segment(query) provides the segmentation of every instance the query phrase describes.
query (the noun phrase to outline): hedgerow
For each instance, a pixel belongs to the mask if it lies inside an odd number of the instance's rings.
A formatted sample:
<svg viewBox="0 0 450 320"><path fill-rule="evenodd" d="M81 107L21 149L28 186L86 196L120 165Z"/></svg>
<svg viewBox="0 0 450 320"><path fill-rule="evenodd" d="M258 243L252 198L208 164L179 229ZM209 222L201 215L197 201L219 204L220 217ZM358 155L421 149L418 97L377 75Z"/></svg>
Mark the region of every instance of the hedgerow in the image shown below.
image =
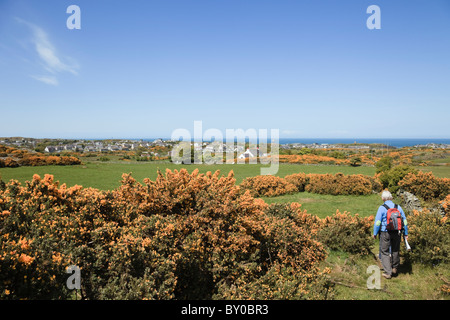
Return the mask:
<svg viewBox="0 0 450 320"><path fill-rule="evenodd" d="M313 193L337 195L362 195L371 194L374 190L381 191L381 184L374 178L366 176L360 174L356 175L345 175L341 173L334 174L311 174L298 173L285 176L284 178L275 176L256 176L247 178L242 181L240 185L242 190L249 190L254 197L262 196L271 197L297 192L301 192L305 191Z"/></svg>
<svg viewBox="0 0 450 320"><path fill-rule="evenodd" d="M265 175L259 176L249 177L245 179L241 182L240 187L244 191L249 191L251 195L255 197L262 196L270 197L297 192L298 187L290 183L285 179L277 176Z"/></svg>
<svg viewBox="0 0 450 320"><path fill-rule="evenodd" d="M334 174L336 175L328 174L309 174L309 183L305 186L305 191L321 194L340 195L366 195L372 193L372 182L367 178L361 174L355 175L345 175L341 173Z"/></svg>
<svg viewBox="0 0 450 320"><path fill-rule="evenodd" d="M295 174L288 175L284 178L287 182L295 186L296 187L298 192L302 192L305 191L305 188L308 183L309 185L309 176L304 173L293 173Z"/></svg>
<svg viewBox="0 0 450 320"><path fill-rule="evenodd" d="M58 165L64 166L67 165L77 165L81 164L81 160L76 157L72 155L68 156L60 156L44 155L41 153L30 153L29 151L16 149L12 147L7 147L0 144L0 157L3 157L5 159L0 159L0 167L8 167L13 168L21 166L35 166Z"/></svg>

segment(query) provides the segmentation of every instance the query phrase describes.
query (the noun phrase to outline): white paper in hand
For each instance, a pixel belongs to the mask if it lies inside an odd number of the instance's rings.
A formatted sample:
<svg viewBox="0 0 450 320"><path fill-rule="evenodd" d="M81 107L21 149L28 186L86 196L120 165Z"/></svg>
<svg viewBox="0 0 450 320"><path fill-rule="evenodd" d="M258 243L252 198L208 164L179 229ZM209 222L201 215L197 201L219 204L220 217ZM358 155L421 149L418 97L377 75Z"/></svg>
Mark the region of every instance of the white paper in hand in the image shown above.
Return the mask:
<svg viewBox="0 0 450 320"><path fill-rule="evenodd" d="M408 242L406 238L404 239L405 241L406 249L409 250L411 250L411 247L410 247Z"/></svg>

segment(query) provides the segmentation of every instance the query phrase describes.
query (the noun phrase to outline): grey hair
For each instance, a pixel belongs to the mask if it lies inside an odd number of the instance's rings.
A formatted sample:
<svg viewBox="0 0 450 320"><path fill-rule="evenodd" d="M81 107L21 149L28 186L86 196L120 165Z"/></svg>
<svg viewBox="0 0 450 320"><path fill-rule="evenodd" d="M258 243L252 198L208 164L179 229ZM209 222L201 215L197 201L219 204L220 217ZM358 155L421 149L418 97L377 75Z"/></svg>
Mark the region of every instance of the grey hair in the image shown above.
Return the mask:
<svg viewBox="0 0 450 320"><path fill-rule="evenodd" d="M388 190L384 190L381 195L382 200L384 201L391 200L393 199L392 195Z"/></svg>

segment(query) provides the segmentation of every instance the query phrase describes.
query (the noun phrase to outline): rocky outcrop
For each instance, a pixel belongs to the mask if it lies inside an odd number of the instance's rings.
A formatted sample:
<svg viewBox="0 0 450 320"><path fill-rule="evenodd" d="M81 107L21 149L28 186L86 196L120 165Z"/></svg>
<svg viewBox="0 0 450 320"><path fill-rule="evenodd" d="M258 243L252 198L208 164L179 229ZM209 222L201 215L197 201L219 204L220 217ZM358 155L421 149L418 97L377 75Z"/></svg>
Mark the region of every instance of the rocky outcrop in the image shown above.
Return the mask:
<svg viewBox="0 0 450 320"><path fill-rule="evenodd" d="M400 189L397 191L397 195L401 200L403 209L409 212L411 212L414 210L421 211L423 210L420 199L418 198L413 194L409 192Z"/></svg>
<svg viewBox="0 0 450 320"><path fill-rule="evenodd" d="M422 205L420 199L413 194L408 192L401 189L400 188L397 192L397 196L401 199L401 204L403 209L407 212L413 212L413 210L421 211L423 210ZM441 216L445 216L445 211L441 203L440 205L440 202L438 206L428 207L426 208L431 212L436 212L440 214Z"/></svg>

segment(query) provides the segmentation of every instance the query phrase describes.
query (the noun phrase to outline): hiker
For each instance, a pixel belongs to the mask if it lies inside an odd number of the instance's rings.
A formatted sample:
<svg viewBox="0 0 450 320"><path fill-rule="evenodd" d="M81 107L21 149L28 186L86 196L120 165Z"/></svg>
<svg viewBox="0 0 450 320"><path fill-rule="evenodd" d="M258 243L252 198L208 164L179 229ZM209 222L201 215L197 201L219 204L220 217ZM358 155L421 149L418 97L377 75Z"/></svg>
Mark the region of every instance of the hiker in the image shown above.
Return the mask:
<svg viewBox="0 0 450 320"><path fill-rule="evenodd" d="M381 198L384 204L379 207L375 218L373 234L374 239L380 233L380 247L381 261L384 271L382 275L388 279L397 274L400 261L399 250L400 252L401 234L403 231L406 239L408 238L407 220L403 210L399 205L394 204L392 194L386 190L382 192ZM388 216L393 219L388 220Z"/></svg>

